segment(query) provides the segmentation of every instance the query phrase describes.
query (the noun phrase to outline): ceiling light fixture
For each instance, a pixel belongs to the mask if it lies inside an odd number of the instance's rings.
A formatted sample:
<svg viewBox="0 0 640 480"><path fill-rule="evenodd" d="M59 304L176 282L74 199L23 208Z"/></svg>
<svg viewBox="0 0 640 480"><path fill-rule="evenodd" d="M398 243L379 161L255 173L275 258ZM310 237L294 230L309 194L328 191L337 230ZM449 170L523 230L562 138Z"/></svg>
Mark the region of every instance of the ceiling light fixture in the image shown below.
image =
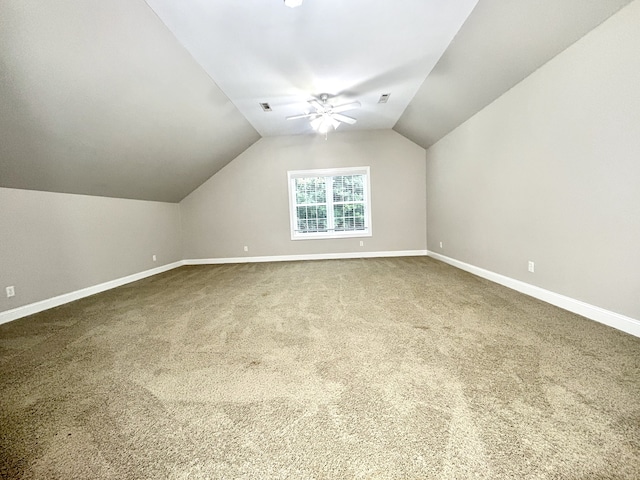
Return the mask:
<svg viewBox="0 0 640 480"><path fill-rule="evenodd" d="M342 112L360 107L361 105L359 101L334 106L328 103L329 95L324 93L308 102L316 111L312 113L307 113L285 117L289 120L301 119L303 118L310 119L310 125L316 131L326 136L331 129L336 130L343 122L351 125L355 124L357 120L355 118L342 114Z"/></svg>
<svg viewBox="0 0 640 480"><path fill-rule="evenodd" d="M326 134L332 129L337 129L341 123L333 118L332 118L330 114L325 113L310 122L312 128L322 134Z"/></svg>
<svg viewBox="0 0 640 480"><path fill-rule="evenodd" d="M285 7L286 6L292 8L294 8L300 6L303 2L303 0L284 0Z"/></svg>

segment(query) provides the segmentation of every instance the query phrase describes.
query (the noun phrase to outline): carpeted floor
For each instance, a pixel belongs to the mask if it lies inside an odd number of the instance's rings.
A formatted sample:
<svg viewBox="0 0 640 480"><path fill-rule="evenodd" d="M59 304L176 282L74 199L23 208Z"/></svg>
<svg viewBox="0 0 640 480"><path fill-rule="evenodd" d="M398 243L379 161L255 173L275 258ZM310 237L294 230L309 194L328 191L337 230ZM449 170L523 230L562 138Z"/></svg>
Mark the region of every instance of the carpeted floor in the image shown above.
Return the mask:
<svg viewBox="0 0 640 480"><path fill-rule="evenodd" d="M640 340L478 278L428 257L185 267L0 326L0 477L31 479L403 479L640 479Z"/></svg>

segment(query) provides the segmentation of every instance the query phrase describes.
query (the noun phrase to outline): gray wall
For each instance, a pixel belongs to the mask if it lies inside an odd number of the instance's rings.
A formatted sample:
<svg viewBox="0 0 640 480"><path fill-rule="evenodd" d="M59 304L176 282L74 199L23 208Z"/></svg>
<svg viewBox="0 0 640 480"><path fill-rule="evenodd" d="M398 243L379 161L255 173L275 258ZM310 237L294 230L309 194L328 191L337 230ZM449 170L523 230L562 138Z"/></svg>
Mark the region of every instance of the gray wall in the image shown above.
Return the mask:
<svg viewBox="0 0 640 480"><path fill-rule="evenodd" d="M640 320L640 60L640 2L635 1L619 12L462 125L427 151L428 250ZM527 273L528 260L535 261L536 273Z"/></svg>
<svg viewBox="0 0 640 480"><path fill-rule="evenodd" d="M180 217L178 204L0 188L0 312L119 278L180 260ZM15 285L16 297L6 298L5 286ZM151 261L154 253L158 261Z"/></svg>
<svg viewBox="0 0 640 480"><path fill-rule="evenodd" d="M426 250L426 227L425 150L391 130L361 132L331 132L326 140L321 136L264 137L238 157L181 202L181 211L183 235L183 257L187 259L332 253L419 250ZM362 238L307 240L291 240L288 198L287 171L318 168L346 167L349 166L371 166L371 187L373 236ZM359 246L360 239L365 241L364 247ZM245 245L249 247L249 252L242 251Z"/></svg>

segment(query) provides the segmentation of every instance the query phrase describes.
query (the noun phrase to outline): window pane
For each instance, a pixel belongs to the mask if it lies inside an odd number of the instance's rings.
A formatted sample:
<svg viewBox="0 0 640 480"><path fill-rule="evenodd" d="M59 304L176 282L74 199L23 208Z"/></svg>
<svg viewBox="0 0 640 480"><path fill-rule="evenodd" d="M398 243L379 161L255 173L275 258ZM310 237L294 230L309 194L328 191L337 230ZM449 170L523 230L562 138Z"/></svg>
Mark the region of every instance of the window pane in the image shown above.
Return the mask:
<svg viewBox="0 0 640 480"><path fill-rule="evenodd" d="M345 218L345 230L353 230L355 229L355 225L354 218L352 217L349 217Z"/></svg>
<svg viewBox="0 0 640 480"><path fill-rule="evenodd" d="M319 203L326 203L326 184L325 179L326 178L322 177L317 179L316 189L317 195L316 201Z"/></svg>
<svg viewBox="0 0 640 480"><path fill-rule="evenodd" d="M351 201L352 191L350 187L350 176L335 176L334 179L334 185L333 196L334 202Z"/></svg>
<svg viewBox="0 0 640 480"><path fill-rule="evenodd" d="M296 209L298 228L301 233L306 233L322 231L327 231L328 227L327 212L326 205L308 205L306 206L298 206Z"/></svg>
<svg viewBox="0 0 640 480"><path fill-rule="evenodd" d="M296 203L301 204L326 203L326 183L324 177L311 177L307 178L295 178L296 194Z"/></svg>
<svg viewBox="0 0 640 480"><path fill-rule="evenodd" d="M364 201L364 175L349 175L347 176L339 176L333 177L334 183L333 198L334 202Z"/></svg>
<svg viewBox="0 0 640 480"><path fill-rule="evenodd" d="M315 185L312 183L306 184L304 203L315 203Z"/></svg>
<svg viewBox="0 0 640 480"><path fill-rule="evenodd" d="M308 180L306 179L295 179L296 191L296 199L297 203L305 203L306 197L306 184L305 180Z"/></svg>
<svg viewBox="0 0 640 480"><path fill-rule="evenodd" d="M333 201L336 202L344 201L344 176L337 176L333 178Z"/></svg>
<svg viewBox="0 0 640 480"><path fill-rule="evenodd" d="M342 231L365 230L365 208L363 203L348 203L346 204L334 205L334 213L336 230Z"/></svg>
<svg viewBox="0 0 640 480"><path fill-rule="evenodd" d="M364 201L364 177L365 176L361 175L354 176L354 180L353 201Z"/></svg>
<svg viewBox="0 0 640 480"><path fill-rule="evenodd" d="M365 205L361 204L354 205L355 228L357 230L365 230L365 221L364 206Z"/></svg>

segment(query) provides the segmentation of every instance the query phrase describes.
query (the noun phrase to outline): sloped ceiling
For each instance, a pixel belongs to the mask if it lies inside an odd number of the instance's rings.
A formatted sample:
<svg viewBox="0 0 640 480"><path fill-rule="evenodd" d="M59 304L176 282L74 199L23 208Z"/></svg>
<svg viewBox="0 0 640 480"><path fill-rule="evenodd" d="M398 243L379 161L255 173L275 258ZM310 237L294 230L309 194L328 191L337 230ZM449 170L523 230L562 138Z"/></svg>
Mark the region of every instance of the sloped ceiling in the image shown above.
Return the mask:
<svg viewBox="0 0 640 480"><path fill-rule="evenodd" d="M38 190L174 202L180 200L258 139L259 135L221 90L184 49L143 0L79 0L49 1L2 0L0 6L0 186Z"/></svg>
<svg viewBox="0 0 640 480"><path fill-rule="evenodd" d="M16 188L178 202L261 137L243 112L242 99L222 86L251 81L259 88L261 78L242 67L249 59L238 54L249 40L240 33L217 38L210 48L226 49L239 66L237 80L225 78L219 84L214 75L171 31L174 26L164 23L144 0L64 0L1 0L0 5L0 186ZM626 0L480 0L447 49L409 72L425 76L413 89L415 96L396 113L395 130L425 148L439 139L630 1ZM379 44L378 28L357 28L369 17L349 3L347 24L342 25L333 18L343 0L306 0L299 9L285 11L297 21L289 23L296 36L305 35L307 22L319 22L330 38L334 24L347 29L362 47ZM378 58L381 75L367 71L358 83L367 89L359 119L361 126L377 127L366 116L380 113L367 103L378 94L391 92L407 71L399 64L387 75L393 62L388 53ZM341 71L330 74L333 60L357 78L358 56L338 44L319 62L327 77L340 80ZM397 27L387 41L413 39L412 56L419 56L426 38L393 22L394 12L402 4L385 2L390 24ZM209 0L206 4L247 10L256 0ZM450 40L476 0L467 0L455 20ZM258 0L281 10L276 15L286 15L281 0ZM265 130L262 134L287 134L290 130ZM289 68L288 57L282 55L283 73ZM442 0L428 0L435 5L450 5ZM268 25L274 31L286 25ZM413 28L424 27L425 23L417 21ZM310 32L324 32L317 25ZM307 66L296 56L297 65ZM283 83L292 81L284 75Z"/></svg>
<svg viewBox="0 0 640 480"><path fill-rule="evenodd" d="M605 20L632 0L480 0L469 18L438 63L426 79L393 129L424 148L429 147Z"/></svg>

